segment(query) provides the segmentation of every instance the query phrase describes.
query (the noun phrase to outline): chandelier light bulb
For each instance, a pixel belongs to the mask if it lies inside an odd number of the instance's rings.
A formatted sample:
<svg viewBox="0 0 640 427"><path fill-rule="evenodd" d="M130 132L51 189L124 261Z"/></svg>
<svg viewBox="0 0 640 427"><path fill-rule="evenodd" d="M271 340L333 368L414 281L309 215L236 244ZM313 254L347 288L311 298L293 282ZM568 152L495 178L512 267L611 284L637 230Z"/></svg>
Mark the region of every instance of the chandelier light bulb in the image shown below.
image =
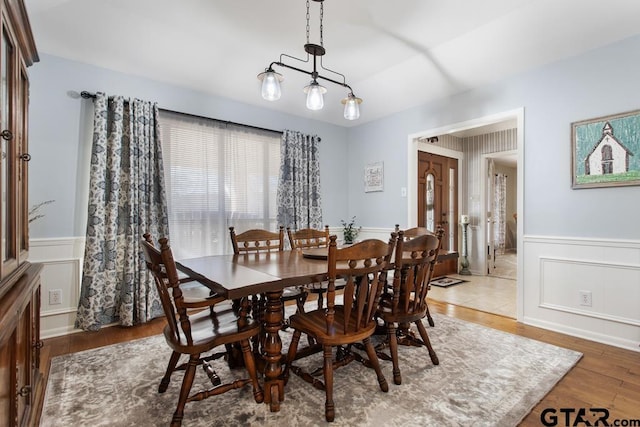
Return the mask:
<svg viewBox="0 0 640 427"><path fill-rule="evenodd" d="M281 90L280 83L283 79L281 75L270 69L258 75L258 79L262 80L262 87L261 92L263 99L270 101L275 101L280 99L281 95Z"/></svg>
<svg viewBox="0 0 640 427"><path fill-rule="evenodd" d="M326 88L317 83L314 79L309 85L304 88L304 92L307 93L306 107L310 110L318 110L322 109L324 105L323 94L327 92Z"/></svg>
<svg viewBox="0 0 640 427"><path fill-rule="evenodd" d="M348 120L357 120L360 116L359 104L363 101L352 93L349 93L348 96L341 101L345 105L344 110L344 118Z"/></svg>

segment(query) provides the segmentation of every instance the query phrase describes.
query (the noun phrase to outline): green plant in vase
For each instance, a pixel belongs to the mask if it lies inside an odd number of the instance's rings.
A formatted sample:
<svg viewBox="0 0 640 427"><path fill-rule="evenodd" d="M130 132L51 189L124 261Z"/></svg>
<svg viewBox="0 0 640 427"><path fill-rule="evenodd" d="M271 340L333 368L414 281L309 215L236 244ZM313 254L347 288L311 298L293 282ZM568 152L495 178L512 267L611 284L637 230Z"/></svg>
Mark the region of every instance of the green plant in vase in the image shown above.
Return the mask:
<svg viewBox="0 0 640 427"><path fill-rule="evenodd" d="M356 218L354 215L351 220L347 223L345 220L341 220L343 227L344 244L350 244L354 243L362 227L355 227Z"/></svg>

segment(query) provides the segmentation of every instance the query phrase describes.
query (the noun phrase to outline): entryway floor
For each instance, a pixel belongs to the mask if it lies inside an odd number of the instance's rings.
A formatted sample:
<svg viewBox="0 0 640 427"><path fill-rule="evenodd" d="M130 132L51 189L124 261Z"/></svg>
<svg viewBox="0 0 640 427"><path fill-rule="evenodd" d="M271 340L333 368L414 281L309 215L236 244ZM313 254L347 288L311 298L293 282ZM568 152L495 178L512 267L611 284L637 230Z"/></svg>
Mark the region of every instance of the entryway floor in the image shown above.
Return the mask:
<svg viewBox="0 0 640 427"><path fill-rule="evenodd" d="M475 276L447 275L447 277L458 278L468 281L460 284L447 287L432 286L428 294L428 298L438 301L449 303L482 311L496 314L516 319L516 280L489 276Z"/></svg>

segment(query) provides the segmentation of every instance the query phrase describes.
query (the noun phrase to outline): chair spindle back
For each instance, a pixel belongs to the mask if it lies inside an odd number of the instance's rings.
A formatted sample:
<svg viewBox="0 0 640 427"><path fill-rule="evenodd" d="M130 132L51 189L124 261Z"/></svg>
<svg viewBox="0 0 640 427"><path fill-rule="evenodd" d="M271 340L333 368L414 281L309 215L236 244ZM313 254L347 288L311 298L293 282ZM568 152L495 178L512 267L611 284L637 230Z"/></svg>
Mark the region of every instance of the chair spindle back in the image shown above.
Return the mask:
<svg viewBox="0 0 640 427"><path fill-rule="evenodd" d="M356 333L370 325L374 320L374 316L383 287L386 281L386 269L392 255L396 241L396 236L394 232L388 243L375 239L369 239L342 249L337 248L335 235L331 236L328 253L328 280L326 320L327 333L331 334L333 329L335 300L335 283L337 279L344 279L346 283L343 293L344 301L344 308L343 331Z"/></svg>

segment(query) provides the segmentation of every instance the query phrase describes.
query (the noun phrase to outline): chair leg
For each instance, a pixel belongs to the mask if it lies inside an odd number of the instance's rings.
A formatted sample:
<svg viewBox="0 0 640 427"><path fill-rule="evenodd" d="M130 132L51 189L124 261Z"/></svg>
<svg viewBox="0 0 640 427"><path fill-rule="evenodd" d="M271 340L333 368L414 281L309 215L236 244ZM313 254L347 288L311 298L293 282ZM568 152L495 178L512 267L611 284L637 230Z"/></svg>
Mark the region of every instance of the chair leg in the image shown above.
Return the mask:
<svg viewBox="0 0 640 427"><path fill-rule="evenodd" d="M393 377L395 385L400 385L402 381L401 377L401 373L399 368L398 355L398 341L397 339L395 323L392 322L387 325L389 345L393 368Z"/></svg>
<svg viewBox="0 0 640 427"><path fill-rule="evenodd" d="M158 388L158 393L163 393L167 390L170 380L171 376L174 371L178 361L180 357L180 353L173 351L171 356L164 376L161 381L161 382Z"/></svg>
<svg viewBox="0 0 640 427"><path fill-rule="evenodd" d="M308 295L308 293L303 289L302 288L303 293L297 298L296 299L297 313L303 313L305 312L304 305L306 302Z"/></svg>
<svg viewBox="0 0 640 427"><path fill-rule="evenodd" d="M378 380L380 388L383 392L388 392L389 387L385 377L383 375L375 349L369 337L366 337L363 341L370 362L376 373Z"/></svg>
<svg viewBox="0 0 640 427"><path fill-rule="evenodd" d="M181 388L178 403L171 422L171 427L180 427L184 414L184 410L192 385L195 376L196 370L199 360L199 354L190 355L190 359L187 365Z"/></svg>
<svg viewBox="0 0 640 427"><path fill-rule="evenodd" d="M320 291L322 292L318 292L317 303L317 305L318 309L322 309L323 305L323 301L324 297L323 298L324 292Z"/></svg>
<svg viewBox="0 0 640 427"><path fill-rule="evenodd" d="M434 327L435 325L434 321L430 313L428 305L426 305L426 315L428 323L431 327Z"/></svg>
<svg viewBox="0 0 640 427"><path fill-rule="evenodd" d="M335 415L335 405L333 399L333 373L332 350L331 346L326 345L323 347L324 369L325 391L326 395L325 408L325 415L326 421L330 422L334 421Z"/></svg>
<svg viewBox="0 0 640 427"><path fill-rule="evenodd" d="M301 331L295 330L291 340L284 369L283 374L285 385L287 384L289 377L289 373L290 367L295 358L299 342L301 335Z"/></svg>
<svg viewBox="0 0 640 427"><path fill-rule="evenodd" d="M258 295L252 295L252 309L253 317L260 325L264 326L264 317L265 305L263 293ZM262 327L261 332L252 338L252 343L254 355L254 360L257 360L261 355L264 349L264 345L266 334L264 331L264 327Z"/></svg>
<svg viewBox="0 0 640 427"><path fill-rule="evenodd" d="M256 368L255 363L249 342L249 340L242 340L240 343L244 360L244 364L252 382L254 399L258 403L262 403L264 399L263 391L258 381Z"/></svg>
<svg viewBox="0 0 640 427"><path fill-rule="evenodd" d="M435 366L439 364L439 360L430 342L426 329L423 324L421 320L415 322L423 342L427 348L432 362Z"/></svg>

